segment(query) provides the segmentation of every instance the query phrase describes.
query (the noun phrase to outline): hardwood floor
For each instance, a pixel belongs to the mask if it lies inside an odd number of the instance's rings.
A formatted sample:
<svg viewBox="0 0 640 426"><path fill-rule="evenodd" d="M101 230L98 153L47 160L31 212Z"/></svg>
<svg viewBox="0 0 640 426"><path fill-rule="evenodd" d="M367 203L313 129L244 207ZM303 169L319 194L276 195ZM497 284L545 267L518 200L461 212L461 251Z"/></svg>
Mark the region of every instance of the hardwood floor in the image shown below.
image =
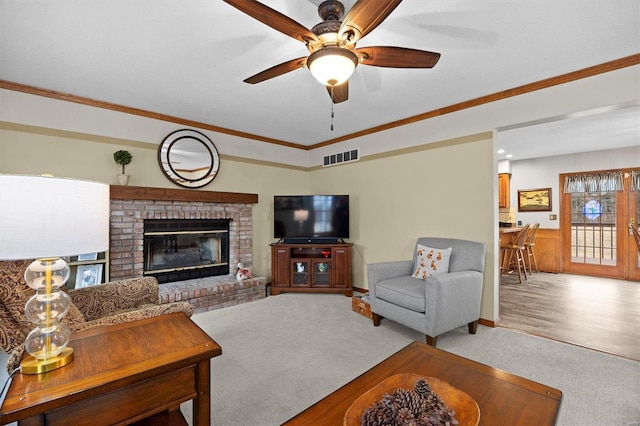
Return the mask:
<svg viewBox="0 0 640 426"><path fill-rule="evenodd" d="M516 276L503 276L500 288L500 308L501 326L516 329L530 333L640 361L640 282L609 279L578 275L558 274L540 272L528 275L529 279L520 284Z"/></svg>

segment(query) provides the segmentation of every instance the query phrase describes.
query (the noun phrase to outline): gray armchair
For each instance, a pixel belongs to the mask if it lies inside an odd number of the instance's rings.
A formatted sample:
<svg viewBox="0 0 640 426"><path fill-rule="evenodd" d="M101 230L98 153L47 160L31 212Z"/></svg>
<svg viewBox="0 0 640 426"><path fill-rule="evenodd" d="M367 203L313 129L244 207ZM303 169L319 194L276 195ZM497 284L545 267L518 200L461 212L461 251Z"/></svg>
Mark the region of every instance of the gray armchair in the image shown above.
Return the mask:
<svg viewBox="0 0 640 426"><path fill-rule="evenodd" d="M437 336L467 324L470 334L475 334L480 314L480 309L485 258L485 244L477 242L457 239L423 237L417 240L413 260L378 263L368 265L368 274L369 298L375 327L379 325L381 318L387 318L426 335L427 345L436 346ZM439 249L452 248L449 260L448 272L421 279L414 277L418 249L418 245Z"/></svg>

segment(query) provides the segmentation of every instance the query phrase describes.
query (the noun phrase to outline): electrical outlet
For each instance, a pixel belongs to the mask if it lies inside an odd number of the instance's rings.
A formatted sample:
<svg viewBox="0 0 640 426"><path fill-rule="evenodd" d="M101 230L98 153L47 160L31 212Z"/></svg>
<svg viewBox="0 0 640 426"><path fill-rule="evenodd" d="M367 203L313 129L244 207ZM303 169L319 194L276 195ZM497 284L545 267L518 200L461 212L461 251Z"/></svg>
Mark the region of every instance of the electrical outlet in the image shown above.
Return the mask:
<svg viewBox="0 0 640 426"><path fill-rule="evenodd" d="M557 215L555 214L550 214L549 217L550 220L557 220Z"/></svg>

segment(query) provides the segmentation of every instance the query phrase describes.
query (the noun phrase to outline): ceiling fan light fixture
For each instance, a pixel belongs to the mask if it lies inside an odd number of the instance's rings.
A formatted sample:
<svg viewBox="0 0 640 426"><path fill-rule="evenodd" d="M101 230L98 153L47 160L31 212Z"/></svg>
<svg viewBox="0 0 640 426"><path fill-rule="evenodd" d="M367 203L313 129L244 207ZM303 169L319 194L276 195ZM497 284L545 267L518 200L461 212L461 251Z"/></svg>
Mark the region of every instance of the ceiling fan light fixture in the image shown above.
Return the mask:
<svg viewBox="0 0 640 426"><path fill-rule="evenodd" d="M307 61L307 65L312 75L322 84L326 86L334 86L339 85L347 81L354 71L358 63L358 59L356 54L350 50L333 46L329 46L318 50L309 55Z"/></svg>

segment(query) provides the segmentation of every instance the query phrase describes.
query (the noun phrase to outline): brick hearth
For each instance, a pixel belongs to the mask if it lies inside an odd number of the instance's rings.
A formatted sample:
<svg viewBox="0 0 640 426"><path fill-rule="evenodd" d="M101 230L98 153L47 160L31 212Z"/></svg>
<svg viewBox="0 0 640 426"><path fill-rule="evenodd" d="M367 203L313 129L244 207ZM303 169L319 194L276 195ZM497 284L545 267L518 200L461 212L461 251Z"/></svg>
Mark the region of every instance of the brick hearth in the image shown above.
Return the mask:
<svg viewBox="0 0 640 426"><path fill-rule="evenodd" d="M235 280L236 265L240 262L250 269L252 265L252 204L257 202L257 195L188 190L111 186L110 248L109 276L111 280L139 277L143 275L143 223L145 219L230 219L229 240L229 275L209 277L160 285L161 301L166 302L179 300L191 302L198 312L243 303L265 297L266 278L259 277L239 282Z"/></svg>
<svg viewBox="0 0 640 426"><path fill-rule="evenodd" d="M238 282L234 276L214 276L164 284L160 285L160 303L167 303L177 301L189 301L193 306L196 313L235 305L265 298L266 294L266 277L256 277Z"/></svg>

